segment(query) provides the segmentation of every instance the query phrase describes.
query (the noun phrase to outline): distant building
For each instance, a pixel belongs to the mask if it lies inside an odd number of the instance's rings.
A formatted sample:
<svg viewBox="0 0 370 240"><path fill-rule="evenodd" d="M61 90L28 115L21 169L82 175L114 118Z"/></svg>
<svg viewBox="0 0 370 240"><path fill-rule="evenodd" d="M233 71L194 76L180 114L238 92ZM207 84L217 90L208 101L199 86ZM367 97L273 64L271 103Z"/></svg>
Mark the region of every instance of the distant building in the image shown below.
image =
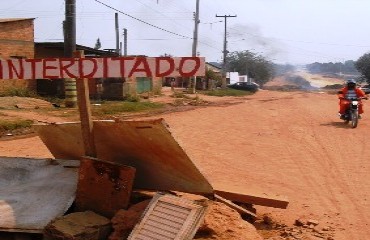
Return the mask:
<svg viewBox="0 0 370 240"><path fill-rule="evenodd" d="M34 58L34 18L8 18L6 19L0 19L0 59L25 58ZM0 79L0 92L6 91L6 89L20 87L26 88L30 90L36 90L36 80L21 80L23 79L6 80Z"/></svg>
<svg viewBox="0 0 370 240"><path fill-rule="evenodd" d="M233 84L237 82L240 82L241 81L239 75L239 73L237 72L227 72L226 75L227 79L229 84Z"/></svg>

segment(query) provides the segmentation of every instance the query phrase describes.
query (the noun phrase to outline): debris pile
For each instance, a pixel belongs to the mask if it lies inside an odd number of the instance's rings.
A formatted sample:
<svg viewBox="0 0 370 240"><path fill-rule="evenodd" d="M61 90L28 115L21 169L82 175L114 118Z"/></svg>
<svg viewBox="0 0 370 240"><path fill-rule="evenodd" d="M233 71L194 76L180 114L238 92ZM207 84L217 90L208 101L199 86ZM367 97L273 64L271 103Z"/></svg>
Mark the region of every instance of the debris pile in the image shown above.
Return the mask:
<svg viewBox="0 0 370 240"><path fill-rule="evenodd" d="M56 191L62 191L64 185L72 185L71 189L77 191L69 191L65 198L73 201L56 203L63 207L59 215L38 215L44 222L37 225L33 232L42 231L45 239L81 240L156 239L213 239L224 240L228 239L253 240L261 239L255 227L244 219L255 220L257 216L253 211L252 204L282 208L287 208L288 202L285 197L253 193L242 187L225 188L220 186L214 189L173 137L163 119L144 121L94 121L94 143L96 147L96 157L84 156L84 144L86 140L82 136L78 123L41 125L36 128L41 138L57 159L77 159L70 161L45 160L39 163L49 169L57 170L60 177L47 180L40 178L30 179L33 186L37 180L39 195L30 189L31 195L40 198L52 186L59 183L58 188L53 187L54 191L48 194L57 199ZM24 233L31 230L22 228L21 222L14 222L12 229L21 229ZM62 217L57 217L68 211L64 206L71 206L68 212L73 212ZM20 166L11 165L7 160L8 166L19 171ZM58 207L44 203L43 209ZM19 220L23 212L16 213L15 219ZM10 202L5 207L15 209ZM46 171L41 171L40 175L44 176ZM27 181L27 173L22 181ZM30 165L26 161L22 165Z"/></svg>

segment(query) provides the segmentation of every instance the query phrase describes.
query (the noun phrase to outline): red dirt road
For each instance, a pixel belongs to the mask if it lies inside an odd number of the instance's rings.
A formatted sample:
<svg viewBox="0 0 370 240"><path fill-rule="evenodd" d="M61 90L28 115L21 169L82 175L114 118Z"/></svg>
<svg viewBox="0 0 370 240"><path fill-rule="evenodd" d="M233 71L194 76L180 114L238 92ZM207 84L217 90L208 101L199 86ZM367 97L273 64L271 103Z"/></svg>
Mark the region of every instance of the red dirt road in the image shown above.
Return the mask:
<svg viewBox="0 0 370 240"><path fill-rule="evenodd" d="M181 145L213 185L245 186L248 190L263 193L274 193L287 196L291 202L286 210L258 207L258 213L268 212L273 214L273 218L291 226L299 217L319 220L319 226L330 226L335 228L335 240L366 240L370 234L370 149L368 141L370 130L370 108L369 103L365 101L365 114L357 129L351 129L338 119L336 114L338 106L336 96L323 93L285 92L260 91L256 95L245 97L240 104L223 107L207 107L185 112L178 112L161 115L170 126L171 130ZM52 157L37 137L8 141L0 141L0 155L19 156Z"/></svg>

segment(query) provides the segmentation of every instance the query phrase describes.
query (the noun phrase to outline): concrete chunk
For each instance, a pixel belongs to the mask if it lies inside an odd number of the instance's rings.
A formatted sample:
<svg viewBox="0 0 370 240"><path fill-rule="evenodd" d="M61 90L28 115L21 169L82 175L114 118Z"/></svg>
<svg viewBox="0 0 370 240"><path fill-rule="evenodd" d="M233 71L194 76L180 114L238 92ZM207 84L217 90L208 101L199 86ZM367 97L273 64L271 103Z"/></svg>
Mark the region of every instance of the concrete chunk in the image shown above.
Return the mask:
<svg viewBox="0 0 370 240"><path fill-rule="evenodd" d="M70 214L56 219L47 225L44 230L44 240L85 240L87 239L92 240L102 240L107 238L111 230L110 220L90 211L85 212L79 212Z"/></svg>

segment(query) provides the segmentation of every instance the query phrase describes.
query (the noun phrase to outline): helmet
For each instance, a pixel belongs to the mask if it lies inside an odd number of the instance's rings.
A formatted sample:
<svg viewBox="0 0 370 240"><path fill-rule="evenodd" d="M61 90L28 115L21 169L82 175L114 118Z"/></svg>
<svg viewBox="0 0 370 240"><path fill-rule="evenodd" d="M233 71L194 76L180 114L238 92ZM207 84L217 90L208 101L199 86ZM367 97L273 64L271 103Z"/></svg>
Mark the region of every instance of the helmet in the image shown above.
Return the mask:
<svg viewBox="0 0 370 240"><path fill-rule="evenodd" d="M346 81L346 84L349 89L354 89L356 86L356 81L354 79L350 79Z"/></svg>

